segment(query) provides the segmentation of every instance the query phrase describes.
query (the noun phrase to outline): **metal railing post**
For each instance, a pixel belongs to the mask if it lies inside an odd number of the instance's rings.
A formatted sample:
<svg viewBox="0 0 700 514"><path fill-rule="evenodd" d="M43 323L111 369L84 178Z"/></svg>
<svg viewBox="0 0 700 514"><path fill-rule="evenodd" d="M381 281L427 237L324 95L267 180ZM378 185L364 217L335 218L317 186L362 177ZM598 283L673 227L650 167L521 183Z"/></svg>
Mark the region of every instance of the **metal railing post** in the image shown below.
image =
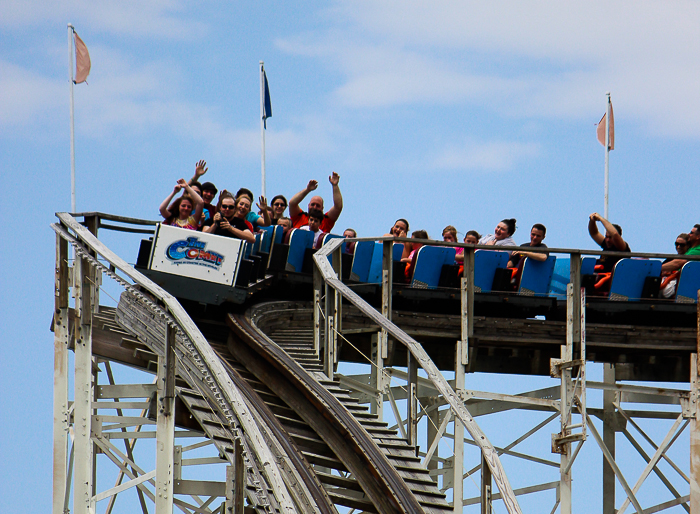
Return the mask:
<svg viewBox="0 0 700 514"><path fill-rule="evenodd" d="M418 401L417 397L418 375L418 363L409 351L407 358L408 380L408 392L407 399L408 403L407 412L407 436L408 444L417 447L417 433Z"/></svg>
<svg viewBox="0 0 700 514"><path fill-rule="evenodd" d="M321 300L323 289L323 278L316 265L313 268L313 316L314 330L313 334L314 340L314 350L319 358L321 355L322 344L321 329L322 324L321 321Z"/></svg>
<svg viewBox="0 0 700 514"><path fill-rule="evenodd" d="M382 301L381 312L383 317L388 320L392 320L393 274L393 242L389 241L384 241L383 246L382 281ZM388 348L389 344L388 337L388 333L385 328L381 328L379 343L382 359L388 359Z"/></svg>
<svg viewBox="0 0 700 514"><path fill-rule="evenodd" d="M370 412L377 415L379 420L383 420L384 369L384 360L382 356L380 341L380 334L376 333L371 335L371 358L373 364L371 368L370 379L370 386L378 392L370 399Z"/></svg>
<svg viewBox="0 0 700 514"><path fill-rule="evenodd" d="M325 322L324 345L324 371L328 378L332 380L334 375L334 367L336 359L335 351L337 338L336 333L337 309L336 305L337 291L326 283L325 288Z"/></svg>
<svg viewBox="0 0 700 514"><path fill-rule="evenodd" d="M454 448L453 471L453 512L456 514L461 514L463 509L463 478L464 456L464 426L460 421L456 415L454 418ZM464 401L465 377L466 370L465 363L467 353L466 349L467 341L461 340L456 342L455 353L455 383L454 390L460 401Z"/></svg>
<svg viewBox="0 0 700 514"><path fill-rule="evenodd" d="M462 361L465 366L465 371L471 371L473 367L473 363L476 357L476 348L471 340L474 332L474 306L475 286L474 282L475 262L475 250L472 248L464 248L463 276L461 279L461 295L462 321L461 325L462 339L464 343Z"/></svg>

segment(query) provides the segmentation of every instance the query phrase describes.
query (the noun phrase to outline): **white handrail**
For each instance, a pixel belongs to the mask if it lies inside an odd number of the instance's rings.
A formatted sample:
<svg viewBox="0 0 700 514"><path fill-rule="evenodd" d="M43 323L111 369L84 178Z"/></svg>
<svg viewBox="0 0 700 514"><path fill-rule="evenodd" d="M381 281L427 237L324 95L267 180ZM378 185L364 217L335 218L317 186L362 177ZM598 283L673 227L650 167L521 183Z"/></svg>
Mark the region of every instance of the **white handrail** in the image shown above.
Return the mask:
<svg viewBox="0 0 700 514"><path fill-rule="evenodd" d="M466 407L430 358L421 345L396 325L381 314L340 280L329 262L328 258L345 240L338 238L327 243L314 254L313 258L325 282L396 339L405 345L417 362L426 373L428 378L435 387L443 396L455 415L470 434L477 445L481 448L484 459L488 465L509 514L521 514L522 512L495 449L468 411Z"/></svg>
<svg viewBox="0 0 700 514"><path fill-rule="evenodd" d="M164 304L164 308L192 344L209 373L215 385L219 390L223 408L233 412L248 438L265 475L281 508L288 514L298 512L284 483L280 469L261 432L252 413L245 403L244 397L232 381L224 367L197 326L192 320L177 299L131 266L108 248L68 213L56 213L61 223L75 233L76 239L107 262ZM62 232L53 228L63 237Z"/></svg>

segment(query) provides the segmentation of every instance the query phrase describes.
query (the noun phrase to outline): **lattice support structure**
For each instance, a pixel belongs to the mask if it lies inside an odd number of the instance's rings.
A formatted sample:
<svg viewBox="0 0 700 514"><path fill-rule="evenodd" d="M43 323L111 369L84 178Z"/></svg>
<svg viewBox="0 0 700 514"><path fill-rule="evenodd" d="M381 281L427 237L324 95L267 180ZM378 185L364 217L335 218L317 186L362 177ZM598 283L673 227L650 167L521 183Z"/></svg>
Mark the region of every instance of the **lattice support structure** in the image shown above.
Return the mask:
<svg viewBox="0 0 700 514"><path fill-rule="evenodd" d="M575 465L585 442L599 449L605 463L601 485L604 512L616 513L615 486L620 484L627 498L617 506L619 510L659 512L681 505L686 511L695 512L691 506L695 484L700 484L700 430L696 422L696 405L700 400L700 383L697 379L697 363L694 359L691 367L695 374L691 382L691 391L616 383L614 365L606 365L603 382L590 382L586 375L585 293L580 284L580 255L572 254L572 278L567 293L567 333L561 347L561 357L551 361L551 374L559 385L517 395L470 390L465 381L473 353L469 346L473 331L473 290L469 290L469 276L466 269L462 285L462 337L455 347L455 379L450 383L473 417L503 415L523 409L542 412L545 419L531 427L523 427L519 436L503 447L494 447L499 455L517 459L532 466L531 477L536 477L542 467L559 470L556 476L542 482L514 489L516 497L550 494L550 508L538 512L569 513L592 508L574 505L574 473L588 473ZM372 343L372 370L366 375L350 375L344 385L368 384L382 400L384 407L362 387L356 388L356 398L372 402L372 408L379 412L411 442L415 440L420 446L419 454L442 490L453 496L454 512L499 512L495 505L502 500L502 494L494 487L491 471L481 452L475 461L472 450L477 444L461 430L445 397L441 395L432 381L414 373L409 359L407 371L387 366L385 361L377 358L378 343ZM615 458L615 434L624 434L632 449L648 463L641 476L625 477ZM690 473L666 454L688 425L690 426L692 468ZM652 473L662 482L659 497L670 494L672 499L643 507L636 496ZM552 443L540 449L541 453L518 451L517 446L554 427L556 422L559 429L547 439ZM654 441L641 424L645 419L674 421L662 441ZM464 495L463 486L480 471L479 495L470 497ZM590 410L587 404L590 390L602 406ZM410 429L424 420L427 425L423 447L423 435ZM465 251L465 269L473 264L473 252ZM377 376L386 377L382 389L377 388ZM672 468L672 475L660 468L661 461ZM386 309L391 295L385 292L382 308ZM602 425L603 438L593 422L592 416ZM637 408L646 404L656 404L667 408ZM700 513L700 485L696 495ZM680 482L691 490L685 495ZM559 462L551 459L552 453L559 456Z"/></svg>
<svg viewBox="0 0 700 514"><path fill-rule="evenodd" d="M175 323L167 323L167 336L163 344L166 353L161 357L151 354L159 379L155 384L114 384L110 362L93 354L93 317L100 312L98 291L101 284L101 274L105 272L129 291L150 305L163 316L164 310L115 273L115 267L102 264L95 253L84 246L62 226L54 225L57 235L55 280L54 337L54 469L52 510L53 514L112 512L118 496L137 490L137 504L143 512L153 511L147 504L154 505L157 513L183 512L209 514L225 510L234 514L243 514L241 478L251 473L250 452L239 444L236 450L235 470L226 471L227 462L202 431L194 430L175 430L175 382L176 360L174 345L178 330ZM180 473L183 466L220 466L221 481L182 480ZM208 450L211 456L183 460L183 452ZM76 258L71 268L68 255L68 242L74 246ZM115 486L104 489L105 477L117 475ZM69 216L63 215L72 230L84 231ZM110 380L109 386L98 383L98 375L106 372ZM199 441L186 447L175 444L183 439ZM155 449L140 451L134 448L140 440L139 449L149 442ZM75 354L73 370L68 364L71 348ZM68 387L71 378L74 383L73 398L71 402ZM258 502L259 513L269 508L269 504ZM70 295L75 298L71 315ZM259 498L265 500L267 492L263 491ZM96 223L87 223L96 232ZM124 450L119 449L117 443L126 445Z"/></svg>

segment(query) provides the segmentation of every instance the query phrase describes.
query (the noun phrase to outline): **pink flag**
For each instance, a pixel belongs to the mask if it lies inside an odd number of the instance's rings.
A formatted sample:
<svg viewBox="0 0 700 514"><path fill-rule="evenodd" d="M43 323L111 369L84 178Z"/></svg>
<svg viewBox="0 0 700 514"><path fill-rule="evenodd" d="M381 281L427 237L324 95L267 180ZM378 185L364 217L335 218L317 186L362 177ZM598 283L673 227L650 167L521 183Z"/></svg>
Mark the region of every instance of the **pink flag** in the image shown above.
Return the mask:
<svg viewBox="0 0 700 514"><path fill-rule="evenodd" d="M605 147L605 132L606 120L607 112L601 119L597 127L597 138L600 143ZM611 116L610 118L609 129L610 133L609 140L610 144L609 149L614 151L614 118L613 113L612 104L610 104L610 112Z"/></svg>
<svg viewBox="0 0 700 514"><path fill-rule="evenodd" d="M75 84L85 82L89 74L91 67L91 62L87 47L75 31L74 32L74 37L76 57L76 65Z"/></svg>

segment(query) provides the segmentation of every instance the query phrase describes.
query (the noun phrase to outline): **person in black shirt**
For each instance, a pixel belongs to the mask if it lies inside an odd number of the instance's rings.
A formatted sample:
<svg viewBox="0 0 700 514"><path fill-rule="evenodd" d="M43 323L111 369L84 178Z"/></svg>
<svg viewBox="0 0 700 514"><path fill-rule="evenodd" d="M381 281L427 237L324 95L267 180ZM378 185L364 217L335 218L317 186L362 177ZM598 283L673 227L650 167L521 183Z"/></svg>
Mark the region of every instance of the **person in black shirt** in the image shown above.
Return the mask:
<svg viewBox="0 0 700 514"><path fill-rule="evenodd" d="M241 195L238 199L234 199L230 193L222 192L222 198L217 212L204 228L203 231L211 234L227 237L239 238L251 243L255 243L255 238L251 224L244 219L250 210L251 201L246 195Z"/></svg>
<svg viewBox="0 0 700 514"><path fill-rule="evenodd" d="M591 237L605 252L623 252L630 253L631 251L629 246L622 237L622 230L619 225L611 223L596 212L589 216L588 230ZM596 272L605 273L611 273L615 265L622 257L614 257L603 254L596 263ZM597 222L601 223L606 231L604 236L598 231ZM602 268L597 267L602 265Z"/></svg>
<svg viewBox="0 0 700 514"><path fill-rule="evenodd" d="M530 242L521 244L520 247L542 247L546 248L546 244L542 243L546 236L546 227L539 223L533 225L530 235ZM544 253L539 253L524 251L518 251L511 254L507 267L512 268L517 268L522 257L527 257L539 261L546 261L548 254Z"/></svg>

